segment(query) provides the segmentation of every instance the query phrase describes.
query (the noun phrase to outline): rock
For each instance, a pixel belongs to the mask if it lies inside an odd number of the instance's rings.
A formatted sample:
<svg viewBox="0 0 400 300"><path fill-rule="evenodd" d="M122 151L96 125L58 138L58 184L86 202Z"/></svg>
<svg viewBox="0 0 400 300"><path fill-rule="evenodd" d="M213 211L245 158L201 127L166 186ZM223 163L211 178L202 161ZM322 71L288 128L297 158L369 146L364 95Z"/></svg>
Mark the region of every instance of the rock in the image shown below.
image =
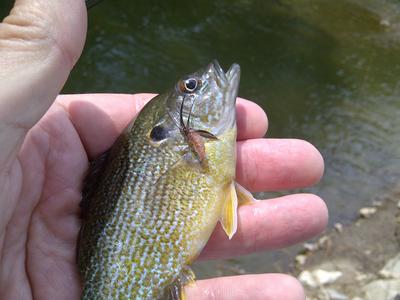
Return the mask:
<svg viewBox="0 0 400 300"><path fill-rule="evenodd" d="M300 273L298 277L299 281L306 285L310 287L317 287L318 285L318 284L314 278L310 271L306 270Z"/></svg>
<svg viewBox="0 0 400 300"><path fill-rule="evenodd" d="M360 216L364 218L368 218L374 214L376 213L377 209L376 207L363 207L365 208L361 208L359 211Z"/></svg>
<svg viewBox="0 0 400 300"><path fill-rule="evenodd" d="M308 251L312 252L318 250L318 244L316 243L304 243L303 245L304 249L306 249Z"/></svg>
<svg viewBox="0 0 400 300"><path fill-rule="evenodd" d="M377 207L381 207L383 204L383 202L379 200L375 200L372 202L372 206Z"/></svg>
<svg viewBox="0 0 400 300"><path fill-rule="evenodd" d="M350 300L365 300L362 298L358 297L354 297Z"/></svg>
<svg viewBox="0 0 400 300"><path fill-rule="evenodd" d="M380 275L386 278L400 279L400 254L398 254L398 255L389 260L383 268L379 272Z"/></svg>
<svg viewBox="0 0 400 300"><path fill-rule="evenodd" d="M355 277L356 281L360 281L358 282L365 281L363 282L370 281L372 279L377 278L374 275L370 274L358 273Z"/></svg>
<svg viewBox="0 0 400 300"><path fill-rule="evenodd" d="M328 271L320 269L315 270L311 271L306 270L300 273L298 279L303 283L311 287L315 287L335 282L335 281L343 275L343 273L339 271Z"/></svg>
<svg viewBox="0 0 400 300"><path fill-rule="evenodd" d="M327 236L326 235L319 238L319 239L317 243L318 245L318 249L320 249L329 248L331 245L331 239Z"/></svg>
<svg viewBox="0 0 400 300"><path fill-rule="evenodd" d="M372 254L372 250L370 249L365 250L363 251L366 256L370 256Z"/></svg>
<svg viewBox="0 0 400 300"><path fill-rule="evenodd" d="M326 289L325 291L328 295L330 300L347 300L349 299L348 296L334 289Z"/></svg>
<svg viewBox="0 0 400 300"><path fill-rule="evenodd" d="M384 26L385 27L390 27L391 25L390 21L385 19L383 19L380 21L380 25Z"/></svg>
<svg viewBox="0 0 400 300"><path fill-rule="evenodd" d="M340 233L343 231L343 225L340 223L335 223L334 226L335 230Z"/></svg>
<svg viewBox="0 0 400 300"><path fill-rule="evenodd" d="M400 201L398 201L397 204L397 208L399 208L400 210Z"/></svg>
<svg viewBox="0 0 400 300"><path fill-rule="evenodd" d="M295 259L296 263L300 265L304 265L306 263L307 257L307 256L303 254L300 254L296 256Z"/></svg>
<svg viewBox="0 0 400 300"><path fill-rule="evenodd" d="M393 279L391 280L376 280L371 282L363 287L362 289L365 294L365 300L394 300L398 296L400 289L400 279Z"/></svg>

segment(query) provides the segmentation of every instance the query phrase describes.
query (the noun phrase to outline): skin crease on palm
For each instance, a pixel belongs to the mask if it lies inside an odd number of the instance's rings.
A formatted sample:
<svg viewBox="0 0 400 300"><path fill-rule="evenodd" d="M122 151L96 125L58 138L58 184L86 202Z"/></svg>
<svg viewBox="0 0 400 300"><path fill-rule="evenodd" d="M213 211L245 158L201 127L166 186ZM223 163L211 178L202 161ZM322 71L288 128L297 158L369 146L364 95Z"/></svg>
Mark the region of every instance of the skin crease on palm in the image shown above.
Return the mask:
<svg viewBox="0 0 400 300"><path fill-rule="evenodd" d="M79 299L81 287L75 259L76 240L80 224L79 215L82 181L90 160L109 148L129 120L134 117L152 95L148 94L126 95L112 95L108 94L57 96L82 51L86 32L86 9L83 0L17 0L13 10L0 26L0 250L0 299ZM287 139L263 139L267 126L267 116L255 103L239 99L237 106L238 130L238 144L237 181L252 191L277 190L309 186L317 182L323 174L323 161L318 151L306 141ZM325 204L318 196L307 194L295 194L239 208L238 217L239 222L237 235L229 242L218 226L199 259L223 258L287 246L315 236L325 228L328 216ZM262 274L201 280L186 289L188 299L305 299L303 289L294 278L281 274Z"/></svg>

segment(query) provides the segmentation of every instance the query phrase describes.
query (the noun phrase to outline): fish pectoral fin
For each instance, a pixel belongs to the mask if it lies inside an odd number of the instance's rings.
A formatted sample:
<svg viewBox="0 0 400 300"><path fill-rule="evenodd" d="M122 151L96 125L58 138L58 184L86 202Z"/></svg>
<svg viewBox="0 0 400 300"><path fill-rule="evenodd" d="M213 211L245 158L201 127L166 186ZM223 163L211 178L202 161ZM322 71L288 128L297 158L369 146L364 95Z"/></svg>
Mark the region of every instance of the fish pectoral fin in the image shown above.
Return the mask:
<svg viewBox="0 0 400 300"><path fill-rule="evenodd" d="M223 191L223 197L225 197L223 200L223 206L222 213L220 218L220 222L224 230L230 239L231 239L237 230L237 211L238 205L246 205L255 203L257 201L249 191L236 182L231 181Z"/></svg>
<svg viewBox="0 0 400 300"><path fill-rule="evenodd" d="M184 287L187 285L194 285L195 283L195 275L194 273L189 266L185 266L182 271L180 275L176 281L170 285L170 291L169 300L186 300L187 298L184 291Z"/></svg>
<svg viewBox="0 0 400 300"><path fill-rule="evenodd" d="M223 192L223 197L225 197L222 212L220 219L220 223L230 240L237 231L237 216L238 198L237 196L234 181L227 185Z"/></svg>
<svg viewBox="0 0 400 300"><path fill-rule="evenodd" d="M246 205L253 204L258 201L253 196L249 191L239 184L240 183L235 182L235 187L239 205Z"/></svg>

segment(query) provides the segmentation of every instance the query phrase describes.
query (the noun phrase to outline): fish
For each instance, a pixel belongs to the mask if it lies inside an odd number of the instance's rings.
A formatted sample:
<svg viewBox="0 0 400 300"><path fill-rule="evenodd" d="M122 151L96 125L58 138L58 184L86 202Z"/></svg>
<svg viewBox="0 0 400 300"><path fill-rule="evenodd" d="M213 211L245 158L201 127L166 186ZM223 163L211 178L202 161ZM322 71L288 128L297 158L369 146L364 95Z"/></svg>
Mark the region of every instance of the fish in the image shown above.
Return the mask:
<svg viewBox="0 0 400 300"><path fill-rule="evenodd" d="M82 223L77 244L77 261L82 280L83 290L81 300L104 299L167 299L180 300L185 299L184 286L195 283L195 276L190 267L206 244L219 221L230 240L237 230L237 204L249 204L255 201L252 195L235 181L236 151L236 116L235 107L240 78L240 66L234 63L225 74L216 60L194 73L184 76L170 89L150 100L135 119L131 121L109 150L90 163L82 194Z"/></svg>

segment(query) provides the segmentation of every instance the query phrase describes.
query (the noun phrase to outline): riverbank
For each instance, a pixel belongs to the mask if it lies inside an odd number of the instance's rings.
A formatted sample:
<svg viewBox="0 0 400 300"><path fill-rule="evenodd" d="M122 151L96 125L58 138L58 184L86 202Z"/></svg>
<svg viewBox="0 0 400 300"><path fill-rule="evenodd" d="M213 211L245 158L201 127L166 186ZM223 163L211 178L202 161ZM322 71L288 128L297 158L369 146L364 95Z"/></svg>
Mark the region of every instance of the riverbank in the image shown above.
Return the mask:
<svg viewBox="0 0 400 300"><path fill-rule="evenodd" d="M388 194L378 199L369 207L361 209L359 218L351 225L344 227L338 224L315 243L304 244L304 250L296 257L295 274L302 282L306 290L307 300L400 300L400 185Z"/></svg>

